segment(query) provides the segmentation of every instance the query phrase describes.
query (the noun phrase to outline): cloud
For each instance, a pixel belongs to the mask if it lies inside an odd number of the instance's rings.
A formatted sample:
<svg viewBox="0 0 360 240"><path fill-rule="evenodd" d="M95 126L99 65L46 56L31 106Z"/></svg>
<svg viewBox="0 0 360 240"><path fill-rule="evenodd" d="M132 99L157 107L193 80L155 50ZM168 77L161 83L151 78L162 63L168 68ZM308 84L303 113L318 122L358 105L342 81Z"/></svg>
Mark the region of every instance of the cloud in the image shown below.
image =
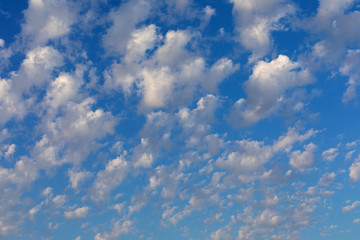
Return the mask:
<svg viewBox="0 0 360 240"><path fill-rule="evenodd" d="M324 0L320 0L319 2L319 6L317 10L318 17L323 18L331 18L337 15L343 14L345 10L346 9L355 1L353 0L334 0L328 1Z"/></svg>
<svg viewBox="0 0 360 240"><path fill-rule="evenodd" d="M341 74L345 76L349 77L349 79L347 83L348 86L343 96L343 102L347 102L355 98L356 98L357 94L356 91L357 87L360 83L360 71L358 67L360 63L360 49L356 50L348 50L348 52L345 61L340 69Z"/></svg>
<svg viewBox="0 0 360 240"><path fill-rule="evenodd" d="M131 0L121 5L118 9L111 11L109 15L109 19L112 25L107 29L107 33L103 37L103 44L105 48L109 51L118 53L123 54L126 49L128 42L131 37L131 34L139 23L145 20L149 13L150 15L151 6L148 1L140 0Z"/></svg>
<svg viewBox="0 0 360 240"><path fill-rule="evenodd" d="M12 81L3 79L1 79L0 82L0 125L4 124L11 119L14 118L20 119L24 117L26 110L25 104L17 95L12 92Z"/></svg>
<svg viewBox="0 0 360 240"><path fill-rule="evenodd" d="M272 150L270 146L264 146L264 143L262 142L247 140L236 141L237 151L231 152L227 154L216 160L216 165L221 168L229 171L239 176L239 179L243 175L249 175L253 171L259 170L273 155ZM244 180L246 181L246 177Z"/></svg>
<svg viewBox="0 0 360 240"><path fill-rule="evenodd" d="M168 7L171 13L172 11L174 12L178 14L178 15L182 15L186 13L186 11L190 9L190 5L191 5L193 1L191 0L168 0L167 3Z"/></svg>
<svg viewBox="0 0 360 240"><path fill-rule="evenodd" d="M329 173L324 173L322 177L320 179L318 183L318 185L323 186L328 186L332 183L336 176L337 175L333 172Z"/></svg>
<svg viewBox="0 0 360 240"><path fill-rule="evenodd" d="M291 149L293 144L297 142L302 142L306 140L312 136L318 133L320 131L318 131L311 129L305 132L303 135L299 134L299 130L297 128L293 127L289 127L286 135L281 136L274 144L273 147L274 152L277 152L282 150L288 153Z"/></svg>
<svg viewBox="0 0 360 240"><path fill-rule="evenodd" d="M42 87L44 83L51 81L51 74L55 67L63 66L63 57L57 50L50 46L44 47L37 47L29 51L26 55L26 57L22 63L18 73L13 77L13 87L15 92L19 94L25 92L27 94L31 87L35 86L38 87Z"/></svg>
<svg viewBox="0 0 360 240"><path fill-rule="evenodd" d="M338 153L338 149L336 148L331 148L322 152L322 158L327 161L332 161L337 157Z"/></svg>
<svg viewBox="0 0 360 240"><path fill-rule="evenodd" d="M54 81L52 81L47 92L46 99L49 103L51 107L55 109L61 106L66 105L69 101L75 99L73 98L77 97L78 91L82 83L80 79L75 79L69 74L65 73L61 73Z"/></svg>
<svg viewBox="0 0 360 240"><path fill-rule="evenodd" d="M351 180L356 181L360 180L360 163L359 158L353 162L349 169L350 173L349 175Z"/></svg>
<svg viewBox="0 0 360 240"><path fill-rule="evenodd" d="M117 220L113 225L112 230L110 233L106 233L102 234L98 233L95 237L94 240L109 240L116 239L120 236L124 234L126 234L130 231L133 224L133 222L129 220Z"/></svg>
<svg viewBox="0 0 360 240"><path fill-rule="evenodd" d="M124 156L120 156L110 161L109 161L104 170L98 172L95 180L90 189L90 197L93 201L97 202L101 202L106 200L113 189L120 185L127 175L129 170L128 162L125 160Z"/></svg>
<svg viewBox="0 0 360 240"><path fill-rule="evenodd" d="M29 215L31 220L34 221L34 216L41 210L42 206L42 204L39 204L29 210Z"/></svg>
<svg viewBox="0 0 360 240"><path fill-rule="evenodd" d="M87 171L76 171L73 169L71 170L69 170L68 173L70 179L69 179L71 187L71 188L75 190L75 191L78 190L80 183L81 183L86 180L90 178L93 174Z"/></svg>
<svg viewBox="0 0 360 240"><path fill-rule="evenodd" d="M68 211L64 212L64 217L68 219L74 219L83 218L87 216L89 209L89 207L85 206L83 207L81 207L76 209L72 211Z"/></svg>
<svg viewBox="0 0 360 240"><path fill-rule="evenodd" d="M51 74L55 67L61 66L63 63L63 57L58 51L53 48L48 46L49 47L38 47L31 50L26 54L26 57L23 61L18 71L13 73L10 79L0 79L0 124L3 124L12 119L12 118L21 119L25 116L32 106L34 101L34 96L31 96L26 99L23 98L24 95L29 95L31 91L36 91L37 88L41 87L51 80Z"/></svg>
<svg viewBox="0 0 360 240"><path fill-rule="evenodd" d="M143 167L147 168L152 166L153 162L157 160L158 153L161 149L169 146L170 142L170 132L174 124L174 115L160 111L157 112L152 112L146 115L146 121L140 133L141 138L138 145L134 149L133 154L131 158L135 167Z"/></svg>
<svg viewBox="0 0 360 240"><path fill-rule="evenodd" d="M77 18L77 14L76 9L70 1L64 0L57 1L55 0L29 0L29 7L24 12L25 22L22 26L22 30L21 35L26 39L28 39L33 42L34 45L41 45L45 44L50 40L58 38L63 36L69 33L71 29L71 25L76 22Z"/></svg>
<svg viewBox="0 0 360 240"><path fill-rule="evenodd" d="M331 213L331 209L338 205L336 201L339 190L352 188L339 176L347 171L325 161L315 162L315 156L332 161L340 155L339 147L327 149L329 136L333 135L334 127L321 131L310 129L309 125L324 126L334 123L320 116L315 123L313 115L306 113L307 108L314 110L324 107L318 114L341 111L336 106L322 106L330 96L323 94L320 101L309 102L317 90L308 95L315 76L322 78L331 72L334 79L339 76L347 82L344 103L356 99L359 76L358 66L359 12L356 0L320 0L318 9L286 0L229 0L226 7L213 1L211 6L203 2L190 0L131 0L121 1L91 0L80 2L65 0L29 0L28 9L9 14L9 19L21 24L17 35L12 31L4 34L5 43L0 41L0 159L0 224L0 235L4 238L35 236L45 227L55 239L61 232L59 226L71 223L73 218L83 222L73 238L118 239L127 234L136 239L156 238L164 232L175 228L174 237L190 238L192 233L211 239L297 239L304 230L318 222L317 212ZM298 121L290 127L278 120L258 122L280 114L297 116ZM348 163L350 181L360 180L360 159ZM343 212L354 211L360 204L354 200L342 208ZM346 161L357 151L355 142L348 145ZM337 83L320 81L314 87L324 90ZM347 126L341 134L344 142L350 141ZM318 61L327 68L319 70L312 64ZM240 72L238 62L249 62ZM317 174L313 178L306 179L310 170ZM154 215L150 220L143 217L150 212ZM236 72L236 78L227 78ZM144 224L154 228L149 231ZM339 230L343 225L335 223Z"/></svg>
<svg viewBox="0 0 360 240"><path fill-rule="evenodd" d="M353 210L359 206L360 206L360 201L356 201L351 204L351 205L343 207L342 210L343 213L345 213Z"/></svg>
<svg viewBox="0 0 360 240"><path fill-rule="evenodd" d="M282 24L281 20L295 13L295 7L284 0L230 0L230 2L234 4L233 12L236 22L236 30L238 33L238 41L248 50L252 51L252 55L249 60L252 62L266 55L271 50L272 44L271 32L284 30L285 26Z"/></svg>
<svg viewBox="0 0 360 240"><path fill-rule="evenodd" d="M113 133L116 120L109 112L105 112L101 109L91 110L95 100L91 98L85 98L82 102L78 103L71 102L67 103L65 109L63 109L64 115L52 118L54 116L45 117L41 128L44 132L40 140L36 142L33 152L37 159L37 161L42 168L47 169L67 163L79 164L81 162L87 157L90 152L95 150L98 146L97 141L103 138L107 135Z"/></svg>
<svg viewBox="0 0 360 240"><path fill-rule="evenodd" d="M313 165L314 162L314 158L313 151L316 150L317 146L315 144L311 143L305 146L304 145L305 151L302 152L298 150L291 153L290 158L289 164L294 168L301 170L303 170Z"/></svg>
<svg viewBox="0 0 360 240"><path fill-rule="evenodd" d="M229 119L232 124L243 127L251 125L269 116L277 111L279 107L285 104L286 100L286 95L294 88L303 86L312 83L314 80L309 71L301 65L301 63L291 61L286 55L279 55L278 57L270 62L259 61L253 68L253 72L249 79L244 83L247 99L241 98L233 105Z"/></svg>
<svg viewBox="0 0 360 240"><path fill-rule="evenodd" d="M218 229L218 230L212 233L211 232L210 238L213 240L229 240L233 239L231 235L228 234L225 229Z"/></svg>
<svg viewBox="0 0 360 240"><path fill-rule="evenodd" d="M357 40L360 35L355 29L355 26L360 23L360 17L359 13L356 9L355 0L346 0L342 1L336 0L329 1L321 0L318 7L316 16L300 22L301 26L299 27L311 33L318 41L313 47L312 53L323 66L332 69L342 65L344 61L344 57L349 48L353 49L359 47ZM348 92L345 93L343 97L343 101L346 102L350 100L354 97L352 90L353 85L349 84ZM340 66L340 72L342 71Z"/></svg>
<svg viewBox="0 0 360 240"><path fill-rule="evenodd" d="M200 92L215 92L219 83L239 68L239 65L235 64L228 58L220 58L211 66L207 67L204 58L189 50L188 44L195 39L196 34L187 30L169 30L164 37L158 34L156 25L148 25L133 31L130 38L127 43L127 47L124 51L124 58L122 58L122 63L115 63L104 73L106 81L104 85L108 90L115 89L120 87L127 97L137 88L141 98L139 109L145 112L152 109L175 107L180 106L192 100L194 95ZM154 48L156 50L146 56L146 51Z"/></svg>
<svg viewBox="0 0 360 240"><path fill-rule="evenodd" d="M19 203L21 203L21 196L23 192L30 188L34 181L38 178L39 174L38 168L33 160L27 157L23 157L16 162L13 168L4 168L0 165L0 198L1 202L0 211L0 235L14 234L20 226L29 215L24 213L23 209L19 209ZM36 214L40 207L33 209L32 214L29 211L30 217Z"/></svg>

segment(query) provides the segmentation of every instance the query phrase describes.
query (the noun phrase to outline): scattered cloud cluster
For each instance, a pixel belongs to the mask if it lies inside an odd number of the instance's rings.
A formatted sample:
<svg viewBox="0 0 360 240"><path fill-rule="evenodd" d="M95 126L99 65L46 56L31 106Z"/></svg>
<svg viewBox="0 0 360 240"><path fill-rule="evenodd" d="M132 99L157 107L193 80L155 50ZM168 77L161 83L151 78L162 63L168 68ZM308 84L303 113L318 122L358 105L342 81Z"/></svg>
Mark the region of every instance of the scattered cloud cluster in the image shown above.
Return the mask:
<svg viewBox="0 0 360 240"><path fill-rule="evenodd" d="M226 0L216 1L170 0L85 1L53 0L29 0L26 6L13 6L8 3L0 4L0 25L5 26L0 39L0 239L50 239L54 238L103 240L176 238L181 239L297 239L304 234L313 239L331 235L343 239L357 233L359 199L356 193L360 178L360 151L356 134L359 117L356 104L360 79L359 0L320 0L314 5L291 0ZM348 221L338 221L338 213L343 218ZM303 231L312 228L320 231Z"/></svg>

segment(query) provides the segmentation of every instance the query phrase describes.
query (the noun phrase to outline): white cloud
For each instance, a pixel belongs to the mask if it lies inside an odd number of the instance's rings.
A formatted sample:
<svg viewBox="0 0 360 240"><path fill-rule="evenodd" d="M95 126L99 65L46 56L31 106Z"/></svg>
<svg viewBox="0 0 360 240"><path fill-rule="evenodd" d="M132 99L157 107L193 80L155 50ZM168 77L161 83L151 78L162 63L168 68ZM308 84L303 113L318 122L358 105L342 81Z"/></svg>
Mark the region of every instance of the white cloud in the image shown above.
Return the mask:
<svg viewBox="0 0 360 240"><path fill-rule="evenodd" d="M229 240L233 239L231 235L225 231L227 230L225 229L218 229L218 230L212 233L211 232L210 238L213 240Z"/></svg>
<svg viewBox="0 0 360 240"><path fill-rule="evenodd" d="M30 39L30 41L34 41L35 44L46 44L48 40L55 39L63 36L69 32L72 24L76 21L76 9L70 1L64 0L57 1L55 0L29 0L29 5L28 9L24 11L25 22L22 26L22 34L26 39Z"/></svg>
<svg viewBox="0 0 360 240"><path fill-rule="evenodd" d="M318 133L319 132L312 129L311 129L304 133L303 135L299 134L299 130L295 128L289 127L286 135L282 136L274 143L273 148L274 152L277 152L282 150L286 152L288 152L291 150L292 146L295 142L302 142L306 140L312 136Z"/></svg>
<svg viewBox="0 0 360 240"><path fill-rule="evenodd" d="M56 109L57 108L64 105L70 100L74 99L77 95L78 90L80 86L82 83L80 79L75 79L70 75L66 73L62 73L52 82L51 83L47 92L46 99L48 100L51 107Z"/></svg>
<svg viewBox="0 0 360 240"><path fill-rule="evenodd" d="M158 151L163 148L169 146L170 142L169 137L170 131L173 126L174 122L174 115L160 111L158 112L154 112L147 114L146 118L146 122L143 127L140 133L140 142L135 148L133 152L132 159L134 166L150 167L157 158Z"/></svg>
<svg viewBox="0 0 360 240"><path fill-rule="evenodd" d="M157 61L159 64L164 65L170 65L168 66L176 65L179 63L181 63L188 57L189 53L185 50L185 46L188 44L192 37L189 31L178 30L176 31L170 30L172 31L167 32L165 37L165 41L163 45L157 50L155 57Z"/></svg>
<svg viewBox="0 0 360 240"><path fill-rule="evenodd" d="M154 25L149 25L132 31L131 35L127 41L126 49L124 49L124 56L121 63L116 63L104 72L105 80L104 86L108 89L116 89L120 86L125 95L130 95L134 89L139 88L141 95L140 110L148 110L154 108L162 108L182 105L192 100L194 94L199 91L215 92L219 83L232 73L237 70L239 66L226 58L221 58L208 68L204 59L188 49L191 40L195 38L196 34L187 30L171 30L166 33L164 40L160 42L163 36L157 33L157 27ZM154 52L146 56L146 51L155 48Z"/></svg>
<svg viewBox="0 0 360 240"><path fill-rule="evenodd" d="M338 148L331 148L322 152L322 158L327 161L332 161L336 158L339 153L338 152Z"/></svg>
<svg viewBox="0 0 360 240"><path fill-rule="evenodd" d="M176 168L170 166L160 165L162 166L158 166L155 170L155 172L149 179L149 183L148 188L151 190L155 190L161 188L161 197L165 199L172 199L177 196L176 195L180 182L184 180L185 176L182 171L183 170L180 166ZM168 209L163 212L168 211L169 211L169 209ZM164 215L163 218L164 220Z"/></svg>
<svg viewBox="0 0 360 240"><path fill-rule="evenodd" d="M347 153L345 156L345 160L349 160L351 157L352 159L352 157L356 150L352 150L348 152Z"/></svg>
<svg viewBox="0 0 360 240"><path fill-rule="evenodd" d="M192 0L166 0L167 4L170 11L170 12L174 12L179 15L183 15L185 14L187 10L189 10L191 3L192 5Z"/></svg>
<svg viewBox="0 0 360 240"><path fill-rule="evenodd" d="M124 203L121 203L113 205L111 208L117 211L120 216L122 214L125 207L125 203L126 205L125 201Z"/></svg>
<svg viewBox="0 0 360 240"><path fill-rule="evenodd" d="M6 159L8 159L15 153L15 149L16 145L15 144L11 144L9 145L7 144L0 147L0 159L3 155Z"/></svg>
<svg viewBox="0 0 360 240"><path fill-rule="evenodd" d="M153 70L145 69L142 73L144 79L142 83L143 91L143 103L145 106L153 108L153 107L157 108L165 106L169 101L170 97L171 98L174 86L173 85L175 78L171 73L170 67L161 67L163 68Z"/></svg>
<svg viewBox="0 0 360 240"><path fill-rule="evenodd" d="M64 212L64 217L68 219L74 219L83 218L87 216L89 209L89 207L85 206L83 207L81 207L76 209L72 211L68 211Z"/></svg>
<svg viewBox="0 0 360 240"><path fill-rule="evenodd" d="M29 91L31 87L35 86L40 87L45 83L51 81L51 74L55 67L61 66L63 63L63 56L56 50L53 47L48 46L44 47L38 47L33 49L26 54L26 57L22 63L20 68L17 74L12 78L14 91L19 94Z"/></svg>
<svg viewBox="0 0 360 240"><path fill-rule="evenodd" d="M216 9L212 8L212 7L208 5L203 9L203 13L202 22L200 26L200 28L203 28L207 26L210 21L212 17L216 15Z"/></svg>
<svg viewBox="0 0 360 240"><path fill-rule="evenodd" d="M59 207L60 206L64 205L67 200L66 195L58 195L56 196L52 199L52 200L55 205Z"/></svg>
<svg viewBox="0 0 360 240"><path fill-rule="evenodd" d="M52 72L54 68L63 64L63 58L60 53L51 47L38 47L28 52L19 69L17 72L13 72L9 80L0 79L0 125L5 123L14 117L21 120L31 108L34 102L34 97L30 93L31 88L42 87L45 83L50 81ZM25 99L22 97L25 95L30 96Z"/></svg>
<svg viewBox="0 0 360 240"><path fill-rule="evenodd" d="M45 133L35 146L33 152L37 159L37 161L41 167L46 169L66 163L78 164L86 158L90 152L95 150L98 146L97 141L109 134L113 133L116 120L109 112L105 112L101 109L91 110L95 100L91 98L88 98L79 103L69 102L64 110L64 115L54 118L44 118L44 122L41 127Z"/></svg>
<svg viewBox="0 0 360 240"><path fill-rule="evenodd" d="M14 117L18 119L22 119L30 109L32 107L34 100L31 95L28 99L23 99L23 94L28 95L31 88L43 86L45 83L50 81L52 72L54 68L63 64L63 58L60 53L51 47L37 47L28 52L19 69L17 72L13 72L10 79L6 80L4 79L0 79L0 125L5 123Z"/></svg>
<svg viewBox="0 0 360 240"><path fill-rule="evenodd" d="M26 157L22 157L22 159L16 162L15 167L12 169L8 170L8 177L9 181L17 185L22 186L27 186L37 179L38 175L38 168L34 161L33 160Z"/></svg>
<svg viewBox="0 0 360 240"><path fill-rule="evenodd" d="M0 48L3 48L5 46L5 42L1 37L0 39Z"/></svg>
<svg viewBox="0 0 360 240"><path fill-rule="evenodd" d="M359 158L353 162L349 169L350 173L349 176L350 174L350 179L354 181L356 181L360 180L360 162Z"/></svg>
<svg viewBox="0 0 360 240"><path fill-rule="evenodd" d="M131 34L134 30L136 26L142 21L146 19L151 10L151 6L149 2L144 0L131 0L121 5L117 10L113 11L109 14L109 20L111 21L112 25L107 31L103 38L103 43L105 47L108 51L113 53L115 51L121 54L123 54L127 47L129 39L131 38Z"/></svg>
<svg viewBox="0 0 360 240"><path fill-rule="evenodd" d="M120 156L110 161L109 161L104 170L98 172L95 180L90 190L90 196L93 201L97 202L101 202L106 200L113 189L120 185L127 175L128 173L128 162L124 158L124 156Z"/></svg>
<svg viewBox="0 0 360 240"><path fill-rule="evenodd" d="M129 220L118 220L120 221L116 221L113 225L112 230L110 233L106 233L102 234L98 233L95 237L94 240L109 240L116 239L120 236L124 234L126 234L130 231L133 224L133 222Z"/></svg>
<svg viewBox="0 0 360 240"><path fill-rule="evenodd" d="M360 16L355 6L355 0L320 0L316 16L309 19L306 24L303 24L299 27L303 28L317 36L321 36L318 42L314 45L312 54L319 60L321 64L324 64L328 67L341 66L345 62L343 58L349 48L359 47L358 40L360 36L359 31L356 31L356 27L360 22ZM352 99L355 95L354 88L356 84L353 84L350 80L348 83L349 86L343 97L343 102L346 102ZM339 72L342 72L341 67Z"/></svg>
<svg viewBox="0 0 360 240"><path fill-rule="evenodd" d="M153 158L153 157L152 153L143 153L134 164L135 167L150 167L152 164L154 159Z"/></svg>
<svg viewBox="0 0 360 240"><path fill-rule="evenodd" d="M41 210L42 206L42 204L39 204L29 210L29 215L31 220L34 221L34 216Z"/></svg>
<svg viewBox="0 0 360 240"><path fill-rule="evenodd" d="M51 197L52 195L53 188L49 187L45 188L42 192L42 195L45 197Z"/></svg>
<svg viewBox="0 0 360 240"><path fill-rule="evenodd" d="M360 201L356 201L354 202L350 205L346 206L342 208L342 212L345 213L351 211L360 206Z"/></svg>
<svg viewBox="0 0 360 240"><path fill-rule="evenodd" d="M216 165L222 168L239 175L239 176L248 174L252 171L258 170L260 168L273 156L271 146L264 146L263 142L253 141L247 140L237 141L236 143L238 150L234 152L231 152L216 160Z"/></svg>
<svg viewBox="0 0 360 240"><path fill-rule="evenodd" d="M314 161L314 157L313 152L317 147L315 144L311 143L305 146L304 145L305 151L302 152L298 150L291 153L290 158L289 164L294 168L301 170L303 170L313 165Z"/></svg>
<svg viewBox="0 0 360 240"><path fill-rule="evenodd" d="M317 10L318 17L323 18L331 18L337 15L343 14L345 10L346 9L356 0L320 0L319 2L319 6Z"/></svg>
<svg viewBox="0 0 360 240"><path fill-rule="evenodd" d="M69 170L68 173L70 179L69 179L71 186L72 189L77 190L78 190L80 183L81 183L90 178L93 174L87 171L76 171L73 169L71 170Z"/></svg>
<svg viewBox="0 0 360 240"><path fill-rule="evenodd" d="M231 74L240 68L238 64L234 64L231 59L225 58L221 58L214 63L209 70L207 75L203 79L202 84L204 89L211 92L216 91L218 84Z"/></svg>
<svg viewBox="0 0 360 240"><path fill-rule="evenodd" d="M336 176L337 175L333 172L329 173L324 173L322 177L320 179L318 183L321 186L328 186L332 183Z"/></svg>
<svg viewBox="0 0 360 240"><path fill-rule="evenodd" d="M9 145L7 150L4 155L5 155L6 159L7 158L14 154L15 153L15 149L16 145L14 144L10 144L12 145Z"/></svg>
<svg viewBox="0 0 360 240"><path fill-rule="evenodd" d="M341 74L345 76L349 77L349 79L347 83L348 86L343 96L343 102L347 102L357 97L357 92L356 94L357 87L360 83L360 71L358 67L360 64L360 49L356 49L358 50L348 50L348 52L345 61L341 67L340 70Z"/></svg>
<svg viewBox="0 0 360 240"><path fill-rule="evenodd" d="M125 58L125 62L128 63L137 62L143 60L145 54L147 50L152 50L159 39L161 35L158 35L156 31L157 31L157 27L153 24L147 26L146 26L145 26L139 29L134 30L131 34L131 37L127 43L127 49Z"/></svg>
<svg viewBox="0 0 360 240"><path fill-rule="evenodd" d="M0 123L1 125L5 123L11 119L15 117L15 118L19 119L23 118L26 112L26 108L25 104L17 95L12 92L12 82L9 80L0 79Z"/></svg>
<svg viewBox="0 0 360 240"><path fill-rule="evenodd" d="M283 30L284 26L280 22L280 20L295 13L295 7L284 0L230 0L230 2L234 4L233 11L236 21L236 29L239 35L238 40L244 47L253 53L249 61L254 61L264 56L271 50L272 44L271 32L276 31Z"/></svg>
<svg viewBox="0 0 360 240"><path fill-rule="evenodd" d="M0 199L1 203L0 208L0 235L14 234L23 222L26 217L32 217L40 210L41 206L39 206L29 210L29 214L25 213L24 215L24 208L19 209L19 205L22 201L21 196L23 192L30 188L30 187L37 178L39 174L38 173L38 169L34 161L26 157L22 157L21 159L16 162L13 168L4 168L0 165Z"/></svg>
<svg viewBox="0 0 360 240"><path fill-rule="evenodd" d="M291 61L287 56L279 55L278 57L270 62L259 61L253 68L253 72L249 79L244 84L247 96L246 100L242 98L237 101L234 105L230 116L230 120L234 125L241 126L247 126L267 117L278 110L278 108L286 102L286 96L287 92L296 87L299 87L313 82L313 78L307 69L303 68L300 63Z"/></svg>
<svg viewBox="0 0 360 240"><path fill-rule="evenodd" d="M125 94L128 95L130 94L133 86L139 74L138 73L144 67L140 64L144 61L147 60L146 51L154 48L156 43L163 37L157 34L157 27L152 24L150 25L141 27L132 31L124 49L124 57L122 63L116 63L111 66L105 73L105 78L106 80L104 86L108 89L115 89L120 86Z"/></svg>

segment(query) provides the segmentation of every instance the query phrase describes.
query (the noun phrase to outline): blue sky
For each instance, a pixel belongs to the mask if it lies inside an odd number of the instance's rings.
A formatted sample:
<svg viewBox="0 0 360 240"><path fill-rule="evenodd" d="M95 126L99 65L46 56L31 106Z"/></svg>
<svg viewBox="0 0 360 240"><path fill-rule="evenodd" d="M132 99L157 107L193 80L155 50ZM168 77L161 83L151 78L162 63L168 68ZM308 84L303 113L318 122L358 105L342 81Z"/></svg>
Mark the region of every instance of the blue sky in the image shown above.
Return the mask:
<svg viewBox="0 0 360 240"><path fill-rule="evenodd" d="M184 0L50 0L6 1L0 3L0 239L72 239L77 240L144 239L207 239L211 240L294 239L355 239L360 233L360 137L359 91L360 79L360 0L210 0L206 1Z"/></svg>

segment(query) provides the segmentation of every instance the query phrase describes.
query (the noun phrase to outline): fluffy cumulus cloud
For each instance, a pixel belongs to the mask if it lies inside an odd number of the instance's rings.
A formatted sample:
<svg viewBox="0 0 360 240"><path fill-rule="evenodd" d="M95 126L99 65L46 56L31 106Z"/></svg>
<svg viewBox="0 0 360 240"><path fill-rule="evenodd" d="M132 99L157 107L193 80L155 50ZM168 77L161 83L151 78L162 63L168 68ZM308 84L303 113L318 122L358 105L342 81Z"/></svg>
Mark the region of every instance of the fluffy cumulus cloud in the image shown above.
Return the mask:
<svg viewBox="0 0 360 240"><path fill-rule="evenodd" d="M101 109L91 110L94 99L88 98L79 103L69 102L66 107L66 115L47 119L44 123L43 127L44 133L39 141L37 141L33 151L37 158L40 165L44 168L49 168L67 163L78 164L85 159L88 154L100 145L96 142L108 134L112 134L114 130L115 119L109 112L105 112Z"/></svg>
<svg viewBox="0 0 360 240"><path fill-rule="evenodd" d="M107 164L105 169L97 173L96 178L91 188L91 197L94 201L99 202L106 200L113 189L120 185L125 178L127 174L128 170L128 164L125 160L123 155L112 160Z"/></svg>
<svg viewBox="0 0 360 240"><path fill-rule="evenodd" d="M359 84L360 78L360 72L358 68L357 67L360 63L360 50L358 49L356 50L349 50L347 54L345 62L341 68L340 69L341 74L345 75L345 76L349 77L349 79L347 83L348 86L343 96L343 102L347 102L355 98L356 98L357 94L357 85Z"/></svg>
<svg viewBox="0 0 360 240"><path fill-rule="evenodd" d="M328 161L332 161L337 157L338 153L338 149L336 148L331 148L327 150L326 149L323 153L322 151L322 156L324 160Z"/></svg>
<svg viewBox="0 0 360 240"><path fill-rule="evenodd" d="M230 171L233 171L241 177L241 173L245 174L260 168L269 160L272 155L271 147L267 146L264 146L262 142L242 140L236 143L239 149L238 151L229 153L225 158L219 158L215 163L220 167L226 169Z"/></svg>
<svg viewBox="0 0 360 240"><path fill-rule="evenodd" d="M109 233L103 233L105 234L98 233L95 237L94 239L97 240L109 240L118 238L120 236L129 232L131 227L133 223L129 220L125 220L121 221L118 221L114 223L112 231Z"/></svg>
<svg viewBox="0 0 360 240"><path fill-rule="evenodd" d="M0 35L0 239L93 239L97 240L170 238L179 239L298 239L305 236L311 240L323 237L345 239L359 234L357 212L360 206L356 190L360 179L359 140L356 135L359 120L357 96L360 75L359 32L359 0L323 0L308 2L289 0L228 0L210 1L178 0L75 1L67 0L29 0L20 4L0 3L0 25L4 27ZM342 211L341 222L337 216Z"/></svg>
<svg viewBox="0 0 360 240"><path fill-rule="evenodd" d="M286 55L281 55L269 62L260 61L254 66L252 74L248 80L243 84L247 95L247 99L241 98L235 103L231 112L230 120L234 125L241 126L247 126L253 124L275 112L283 105L287 102L288 96L293 88L300 87L312 83L314 79L306 68L302 67L301 63L291 61Z"/></svg>
<svg viewBox="0 0 360 240"><path fill-rule="evenodd" d="M128 44L129 39L134 35L133 30L135 29L136 25L145 20L147 16L150 12L151 6L149 2L142 0L133 0L121 6L117 9L112 11L108 16L111 24L111 27L107 29L107 33L103 36L103 43L105 47L109 49L109 51L115 51L121 54L124 52Z"/></svg>
<svg viewBox="0 0 360 240"><path fill-rule="evenodd" d="M268 1L264 0L257 0L253 1L249 0L229 0L234 5L233 10L233 14L236 20L236 26L238 34L238 41L247 49L253 52L250 60L253 61L266 55L271 49L273 41L271 35L271 31L280 31L286 28L281 22L281 20L295 13L295 6L287 1L281 0L272 0Z"/></svg>
<svg viewBox="0 0 360 240"><path fill-rule="evenodd" d="M353 162L349 169L350 173L350 179L354 181L356 181L360 180L360 163L359 158Z"/></svg>
<svg viewBox="0 0 360 240"><path fill-rule="evenodd" d="M296 169L303 170L307 168L312 166L314 163L314 157L313 153L317 146L315 144L311 143L305 146L304 145L305 151L301 152L300 150L297 150L291 153L290 158L289 164L294 168Z"/></svg>
<svg viewBox="0 0 360 240"><path fill-rule="evenodd" d="M212 66L208 67L204 58L189 50L188 46L195 36L195 33L185 30L169 30L164 37L156 32L156 25L150 25L135 30L131 33L126 45L125 54L123 60L124 64L113 64L109 70L105 72L106 80L105 87L111 89L120 87L127 95L137 89L141 92L142 100L139 107L142 109L163 108L167 106L174 106L186 103L199 91L216 91L219 84L231 74L239 68L238 64L234 64L230 59L224 57L217 60ZM146 54L146 51L152 51L156 46L157 48L152 55Z"/></svg>
<svg viewBox="0 0 360 240"><path fill-rule="evenodd" d="M82 218L86 217L87 214L89 210L89 207L85 206L86 207L81 207L76 209L72 211L68 211L64 212L64 217L68 219Z"/></svg>
<svg viewBox="0 0 360 240"><path fill-rule="evenodd" d="M350 205L346 206L342 208L342 212L345 213L353 210L359 206L360 206L360 201L356 201L354 202Z"/></svg>
<svg viewBox="0 0 360 240"><path fill-rule="evenodd" d="M70 32L71 26L76 20L76 12L74 11L73 2L65 0L57 1L53 0L49 1L39 0L30 0L28 9L24 11L25 22L22 26L22 34L24 38L28 38L36 43L33 44L46 44L48 40L55 39L61 37Z"/></svg>
<svg viewBox="0 0 360 240"><path fill-rule="evenodd" d="M55 67L60 67L63 63L63 57L58 51L51 47L38 47L27 52L26 57L22 62L18 71L12 73L11 79L0 79L0 107L1 105L0 112L1 112L0 123L4 124L5 123L13 118L21 119L26 115L36 99L29 94L37 89L42 87L51 81L52 73ZM30 96L24 99L22 95Z"/></svg>

